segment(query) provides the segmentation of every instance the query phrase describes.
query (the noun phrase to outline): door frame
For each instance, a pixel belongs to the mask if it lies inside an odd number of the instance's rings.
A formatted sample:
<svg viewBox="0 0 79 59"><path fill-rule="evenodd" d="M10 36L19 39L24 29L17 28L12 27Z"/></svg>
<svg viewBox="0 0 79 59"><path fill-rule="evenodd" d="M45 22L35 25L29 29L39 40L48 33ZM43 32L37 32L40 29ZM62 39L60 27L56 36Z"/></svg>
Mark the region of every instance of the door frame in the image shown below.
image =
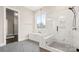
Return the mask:
<svg viewBox="0 0 79 59"><path fill-rule="evenodd" d="M19 28L20 24L20 14L19 10L15 9L16 8L6 6L6 8L4 5L4 45L8 44L6 42L6 31L7 33L6 26L6 10L7 8L14 11L18 12L18 42L19 40L19 33L20 31L19 30L20 26Z"/></svg>

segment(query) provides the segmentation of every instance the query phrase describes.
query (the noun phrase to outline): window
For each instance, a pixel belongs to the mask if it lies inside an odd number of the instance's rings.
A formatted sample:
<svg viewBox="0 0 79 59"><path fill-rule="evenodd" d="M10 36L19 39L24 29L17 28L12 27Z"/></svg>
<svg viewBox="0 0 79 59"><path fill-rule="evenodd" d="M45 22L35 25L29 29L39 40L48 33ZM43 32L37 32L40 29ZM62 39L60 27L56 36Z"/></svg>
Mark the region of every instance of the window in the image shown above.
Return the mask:
<svg viewBox="0 0 79 59"><path fill-rule="evenodd" d="M45 14L38 15L36 18L37 24L37 28L45 28L46 22L46 14L44 13Z"/></svg>

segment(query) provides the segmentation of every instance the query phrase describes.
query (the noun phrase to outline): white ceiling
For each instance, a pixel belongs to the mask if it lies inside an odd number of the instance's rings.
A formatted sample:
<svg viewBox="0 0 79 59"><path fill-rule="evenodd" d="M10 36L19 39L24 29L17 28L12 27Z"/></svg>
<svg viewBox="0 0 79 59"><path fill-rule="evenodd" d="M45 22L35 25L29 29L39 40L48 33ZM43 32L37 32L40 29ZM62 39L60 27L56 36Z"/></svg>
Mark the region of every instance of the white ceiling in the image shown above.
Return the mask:
<svg viewBox="0 0 79 59"><path fill-rule="evenodd" d="M25 6L28 8L34 11L35 11L43 7L44 6Z"/></svg>

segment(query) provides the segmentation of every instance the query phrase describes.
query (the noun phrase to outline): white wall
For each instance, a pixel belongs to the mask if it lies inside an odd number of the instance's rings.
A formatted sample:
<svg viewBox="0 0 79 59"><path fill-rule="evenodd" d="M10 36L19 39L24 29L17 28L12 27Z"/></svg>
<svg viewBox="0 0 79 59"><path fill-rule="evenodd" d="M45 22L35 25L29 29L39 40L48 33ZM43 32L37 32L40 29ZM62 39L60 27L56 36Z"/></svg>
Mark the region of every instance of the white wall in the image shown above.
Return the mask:
<svg viewBox="0 0 79 59"><path fill-rule="evenodd" d="M19 41L25 40L29 37L27 37L29 32L32 32L34 29L34 15L33 11L30 10L22 6L7 6L5 7L0 7L0 45L5 44L6 44L6 34L7 30L5 29L7 29L6 24L5 9L6 8L7 8L19 11L19 18L20 16L18 23L19 21L19 26L18 31L19 29L19 35L18 33L19 37ZM4 18L5 18L5 19L4 20Z"/></svg>
<svg viewBox="0 0 79 59"><path fill-rule="evenodd" d="M0 45L1 47L4 43L4 10L2 6L0 6Z"/></svg>

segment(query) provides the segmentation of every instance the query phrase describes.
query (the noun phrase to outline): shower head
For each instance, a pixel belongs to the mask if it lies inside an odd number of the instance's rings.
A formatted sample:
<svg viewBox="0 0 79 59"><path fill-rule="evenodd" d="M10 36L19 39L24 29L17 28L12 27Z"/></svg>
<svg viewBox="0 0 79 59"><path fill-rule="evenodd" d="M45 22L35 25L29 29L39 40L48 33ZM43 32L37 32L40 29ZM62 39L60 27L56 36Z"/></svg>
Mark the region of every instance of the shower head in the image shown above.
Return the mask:
<svg viewBox="0 0 79 59"><path fill-rule="evenodd" d="M75 8L73 7L69 7L69 10L73 10Z"/></svg>
<svg viewBox="0 0 79 59"><path fill-rule="evenodd" d="M74 7L76 6L73 6L68 8L70 10L75 14L75 12L76 12Z"/></svg>

